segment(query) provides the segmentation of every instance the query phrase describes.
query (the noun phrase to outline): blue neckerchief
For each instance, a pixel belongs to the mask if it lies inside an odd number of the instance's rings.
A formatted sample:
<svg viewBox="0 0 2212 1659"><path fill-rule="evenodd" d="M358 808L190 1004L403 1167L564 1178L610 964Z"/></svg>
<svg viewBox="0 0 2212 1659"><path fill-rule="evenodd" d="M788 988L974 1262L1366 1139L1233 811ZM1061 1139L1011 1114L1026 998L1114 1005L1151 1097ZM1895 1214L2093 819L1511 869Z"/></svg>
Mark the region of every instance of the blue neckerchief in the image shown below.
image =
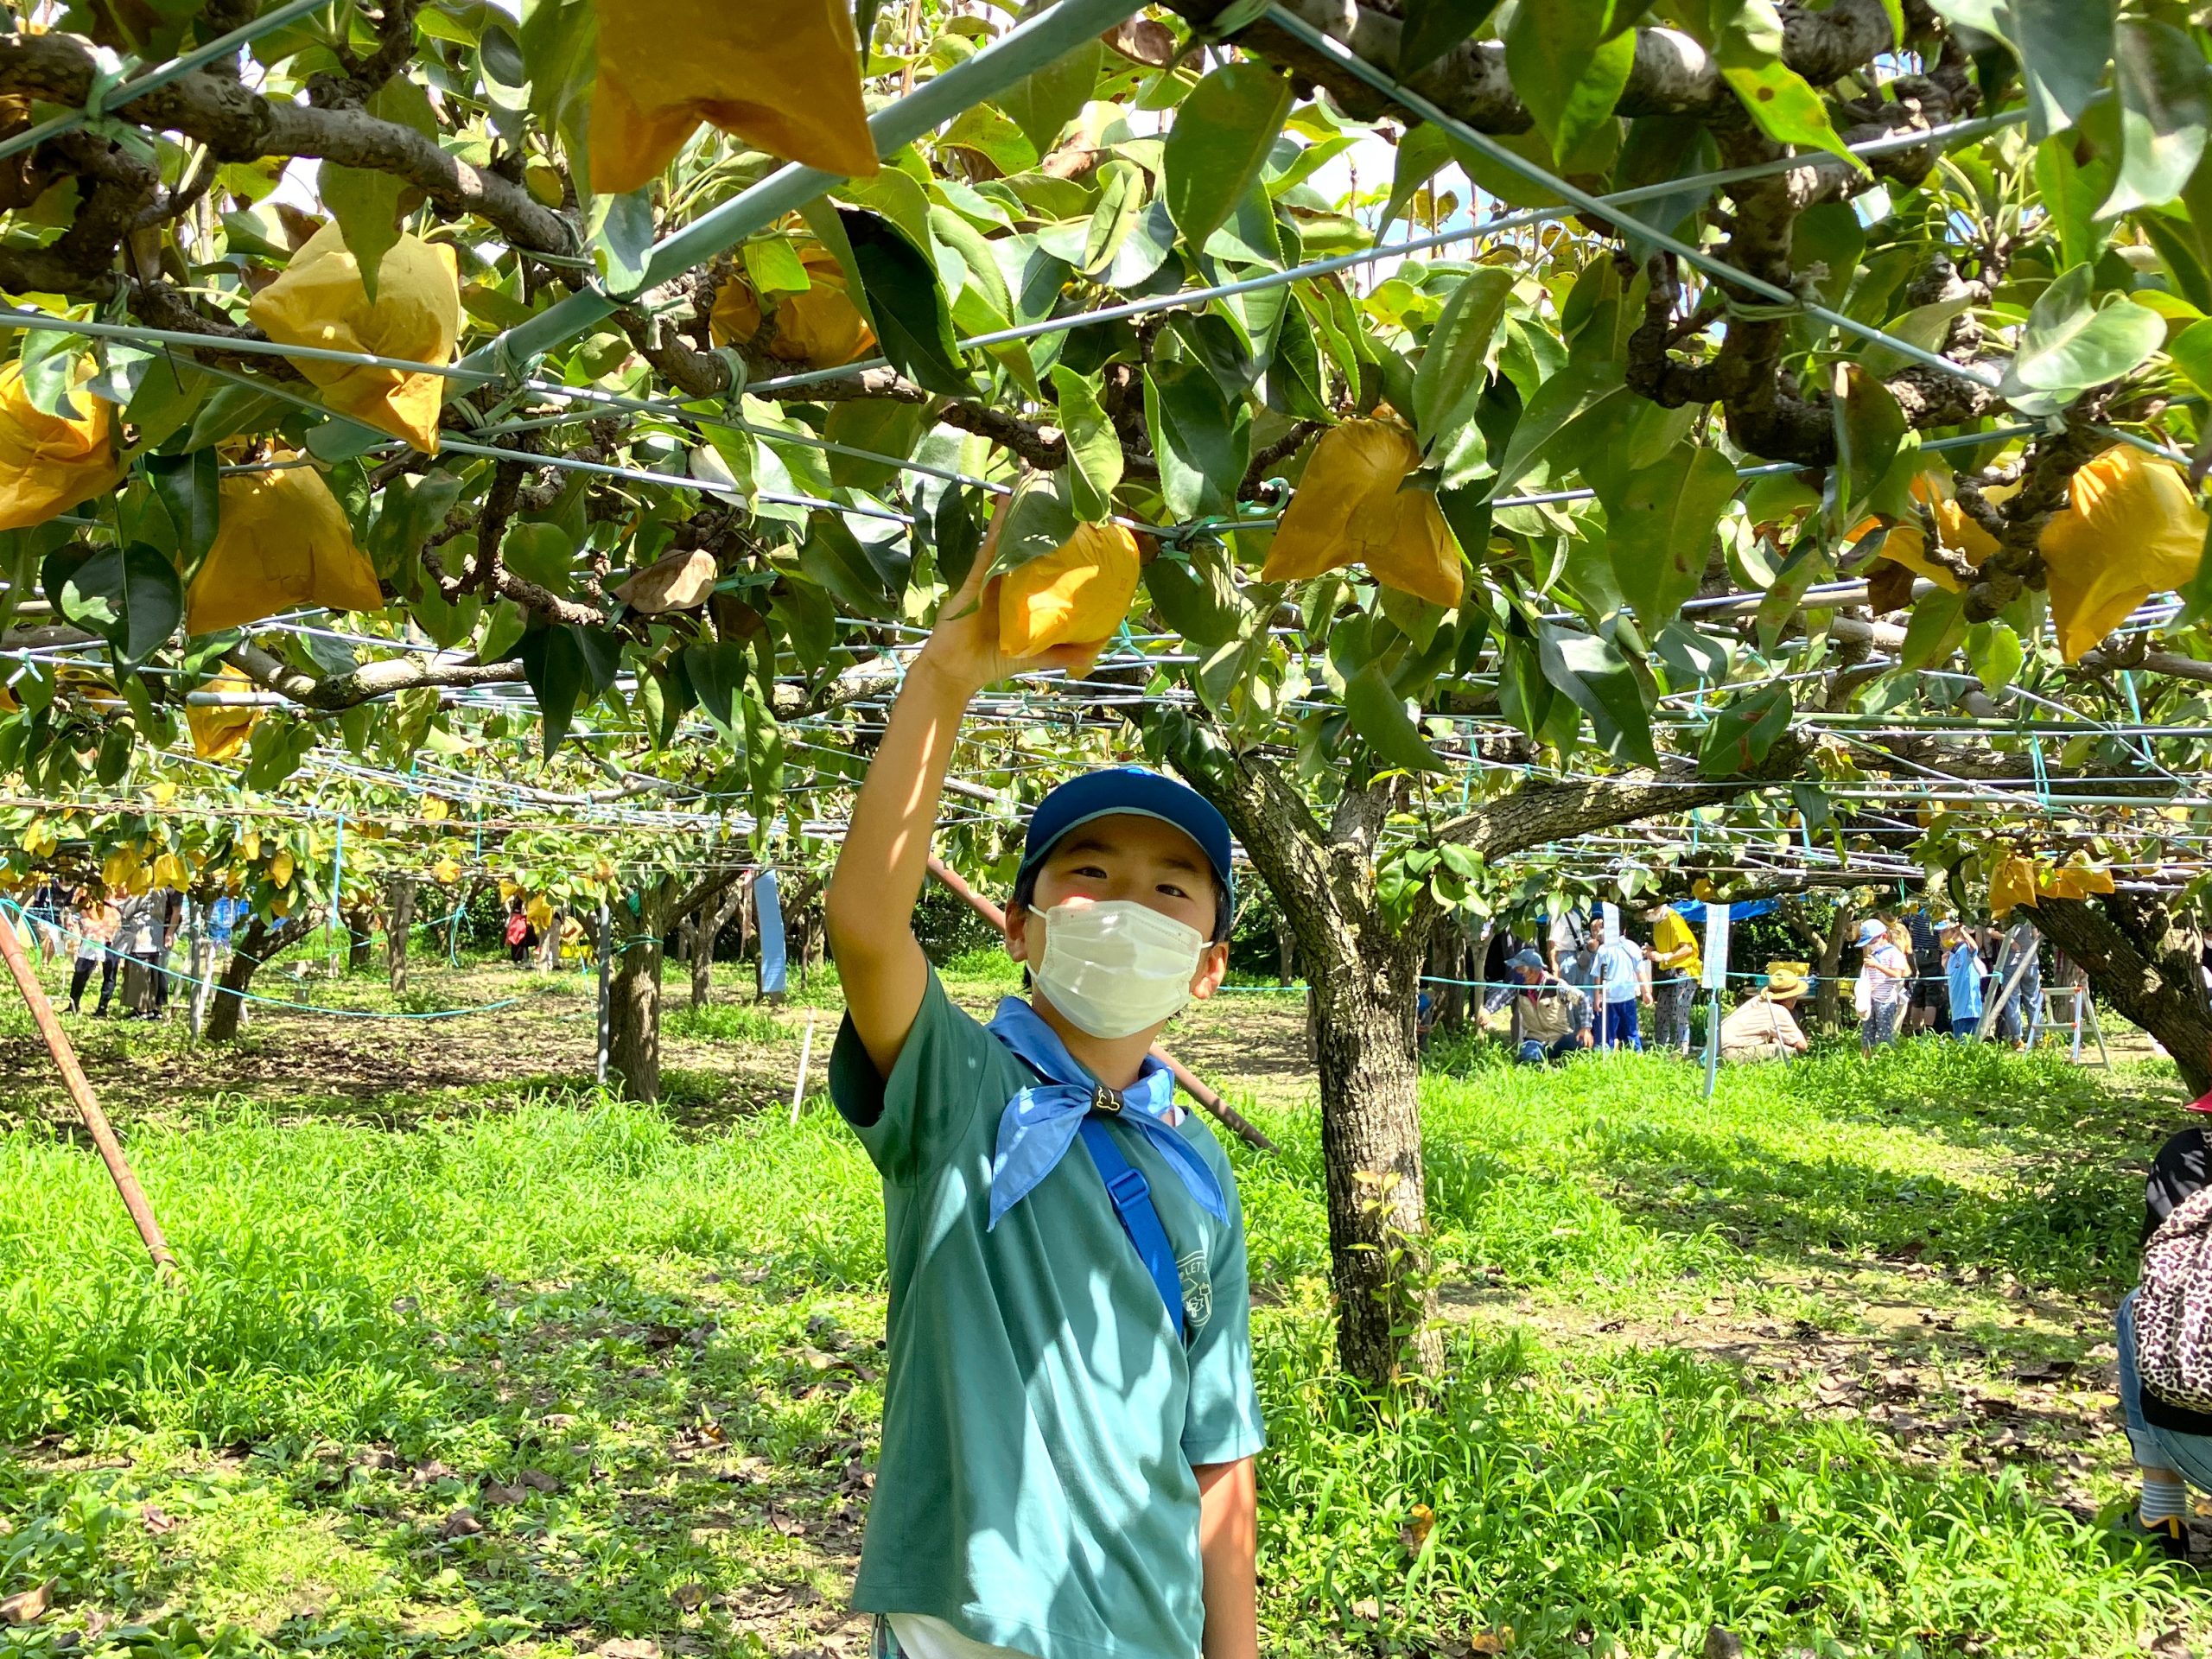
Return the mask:
<svg viewBox="0 0 2212 1659"><path fill-rule="evenodd" d="M1020 1090L1001 1115L993 1161L988 1226L992 1227L1046 1177L1068 1152L1100 1089L1058 1035L1021 998L1004 997L987 1029L1042 1077L1050 1080ZM1156 1058L1147 1056L1136 1083L1120 1095L1124 1109L1117 1116L1151 1140L1199 1205L1216 1219L1226 1221L1225 1203L1219 1180L1195 1148L1168 1123L1165 1116L1173 1101L1173 1074Z"/></svg>

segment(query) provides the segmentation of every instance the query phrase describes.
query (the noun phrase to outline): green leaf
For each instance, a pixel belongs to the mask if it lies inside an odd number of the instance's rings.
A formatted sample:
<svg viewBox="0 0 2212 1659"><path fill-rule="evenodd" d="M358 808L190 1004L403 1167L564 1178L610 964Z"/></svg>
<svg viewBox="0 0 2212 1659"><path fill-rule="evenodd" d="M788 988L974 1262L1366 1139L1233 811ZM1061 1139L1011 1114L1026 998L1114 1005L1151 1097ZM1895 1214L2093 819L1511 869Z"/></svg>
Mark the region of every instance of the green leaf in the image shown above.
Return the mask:
<svg viewBox="0 0 2212 1659"><path fill-rule="evenodd" d="M194 449L216 444L240 432L266 430L281 413L292 407L276 397L250 385L232 383L219 385L199 408L183 447Z"/></svg>
<svg viewBox="0 0 2212 1659"><path fill-rule="evenodd" d="M592 251L601 277L610 292L618 295L633 294L645 281L646 264L655 238L652 204L653 187L649 185L620 195L596 197L594 201Z"/></svg>
<svg viewBox="0 0 2212 1659"><path fill-rule="evenodd" d="M318 176L321 198L339 225L346 247L356 257L366 296L373 302L378 292L378 278L383 257L397 242L399 200L404 183L397 175L377 169L346 167L327 161L321 164Z"/></svg>
<svg viewBox="0 0 2212 1659"><path fill-rule="evenodd" d="M882 217L865 210L840 208L839 214L864 287L883 353L906 377L931 391L957 397L972 395L974 390L962 367L944 295L931 262L904 233Z"/></svg>
<svg viewBox="0 0 2212 1659"><path fill-rule="evenodd" d="M23 392L34 408L48 416L68 420L82 419L85 411L73 398L74 372L87 344L86 337L49 328L27 331L17 359Z"/></svg>
<svg viewBox="0 0 2212 1659"><path fill-rule="evenodd" d="M1302 308L1294 303L1285 308L1278 321L1270 358L1259 390L1266 407L1296 419L1325 422L1333 416L1326 398L1326 378L1311 326Z"/></svg>
<svg viewBox="0 0 2212 1659"><path fill-rule="evenodd" d="M1855 521L1859 508L1869 503L1897 457L1909 426L1898 404L1885 385L1859 365L1843 364L1836 366L1832 415L1838 450L1841 517L1847 522Z"/></svg>
<svg viewBox="0 0 2212 1659"><path fill-rule="evenodd" d="M1491 489L1494 496L1504 496L1537 460L1540 454L1568 423L1601 400L1627 395L1617 368L1572 362L1567 368L1546 379L1518 417Z"/></svg>
<svg viewBox="0 0 2212 1659"><path fill-rule="evenodd" d="M1496 9L1499 0L1407 0L1396 64L1397 77L1402 79L1436 61L1454 47L1471 37Z"/></svg>
<svg viewBox="0 0 2212 1659"><path fill-rule="evenodd" d="M2120 110L2122 157L2117 186L2099 212L2106 218L2141 207L2160 206L2181 195L2203 154L2212 106L2207 93L2208 67L2202 49L2184 30L2164 22L2128 22L2118 26L2115 67Z"/></svg>
<svg viewBox="0 0 2212 1659"><path fill-rule="evenodd" d="M560 524L542 521L512 524L505 532L500 549L501 563L516 574L558 594L566 594L576 549L575 538Z"/></svg>
<svg viewBox="0 0 2212 1659"><path fill-rule="evenodd" d="M2061 275L2035 302L2021 335L2019 347L2005 373L2000 392L2024 414L2054 414L2084 391L2114 381L2146 360L2163 341L2165 324L2155 311L2117 295L2100 308L2094 295L2094 267L2084 263Z"/></svg>
<svg viewBox="0 0 2212 1659"><path fill-rule="evenodd" d="M1122 477L1124 458L1119 435L1101 405L1097 385L1060 364L1053 367L1051 376L1057 397L1059 423L1067 444L1071 499L1077 517L1092 523L1104 518L1110 510L1112 494Z"/></svg>
<svg viewBox="0 0 2212 1659"><path fill-rule="evenodd" d="M1899 655L1899 667L1910 671L1925 670L1950 658L1967 629L1963 612L1965 594L1936 589L1916 599Z"/></svg>
<svg viewBox="0 0 2212 1659"><path fill-rule="evenodd" d="M149 455L144 458L144 472L175 530L179 549L194 561L206 555L216 533L219 508L218 457L213 449L204 449L179 455Z"/></svg>
<svg viewBox="0 0 2212 1659"><path fill-rule="evenodd" d="M824 433L830 441L902 459L910 458L932 423L926 405L856 397L832 404ZM830 453L825 458L832 482L842 486L881 491L901 474L896 466Z"/></svg>
<svg viewBox="0 0 2212 1659"><path fill-rule="evenodd" d="M1740 696L1718 713L1706 730L1700 749L1698 769L1706 777L1738 776L1751 770L1765 759L1774 744L1786 731L1795 709L1787 686L1776 683Z"/></svg>
<svg viewBox="0 0 2212 1659"><path fill-rule="evenodd" d="M2020 56L2027 94L2030 137L2037 141L2075 122L2100 90L2114 48L2113 0L2007 0L2010 28L2004 32Z"/></svg>
<svg viewBox="0 0 2212 1659"><path fill-rule="evenodd" d="M511 660L530 617L514 600L500 599L489 607L484 632L477 648L477 660L483 664Z"/></svg>
<svg viewBox="0 0 2212 1659"><path fill-rule="evenodd" d="M542 754L549 760L559 747L585 694L590 671L574 629L557 625L528 628L515 650L542 714Z"/></svg>
<svg viewBox="0 0 2212 1659"><path fill-rule="evenodd" d="M1598 743L1616 756L1647 768L1657 766L1643 684L1625 655L1611 641L1599 635L1569 632L1559 625L1541 620L1537 628L1539 655L1546 679L1590 717Z"/></svg>
<svg viewBox="0 0 2212 1659"><path fill-rule="evenodd" d="M1634 30L1613 33L1614 0L1541 0L1517 6L1505 34L1505 60L1511 84L1555 156L1568 156L1584 139L1611 120L1636 58Z"/></svg>
<svg viewBox="0 0 2212 1659"><path fill-rule="evenodd" d="M2193 322L2167 343L2166 350L2175 365L2199 392L2212 397L2212 316Z"/></svg>
<svg viewBox="0 0 2212 1659"><path fill-rule="evenodd" d="M1974 624L1967 632L1967 648L1968 664L1986 690L1993 697L2012 683L2024 660L2024 649L2017 631L2000 620Z"/></svg>
<svg viewBox="0 0 2212 1659"><path fill-rule="evenodd" d="M1416 430L1425 448L1433 446L1446 435L1471 424L1473 408L1488 380L1487 353L1514 286L1515 273L1501 267L1483 267L1465 276L1449 296L1430 334L1414 381L1413 401Z"/></svg>
<svg viewBox="0 0 2212 1659"><path fill-rule="evenodd" d="M2060 242L2060 264L2066 269L2095 259L2102 247L2096 219L2117 175L2113 161L2100 154L2077 162L2078 137L2053 136L2037 147L2034 166L2035 187Z"/></svg>
<svg viewBox="0 0 2212 1659"><path fill-rule="evenodd" d="M949 488L941 496L931 523L931 540L935 550L938 576L950 590L957 590L964 582L982 541L984 528L970 490Z"/></svg>
<svg viewBox="0 0 2212 1659"><path fill-rule="evenodd" d="M585 125L595 77L597 36L596 9L590 0L524 0L518 32L521 55L529 77L530 110L542 131L560 138L581 191L588 188Z"/></svg>
<svg viewBox="0 0 2212 1659"><path fill-rule="evenodd" d="M681 661L702 710L726 737L736 735L734 702L747 675L747 652L741 642L720 639L692 645L682 653Z"/></svg>
<svg viewBox="0 0 2212 1659"><path fill-rule="evenodd" d="M48 592L66 619L101 633L126 665L139 663L168 641L183 619L184 589L174 565L156 550L141 542L124 549L110 544L97 549L67 573L58 594L51 586L56 562L48 560Z"/></svg>
<svg viewBox="0 0 2212 1659"><path fill-rule="evenodd" d="M1095 39L1077 47L1000 94L995 102L1012 118L1040 156L1050 151L1065 126L1078 114L1093 94L1103 56L1103 43Z"/></svg>
<svg viewBox="0 0 2212 1659"><path fill-rule="evenodd" d="M1717 522L1738 486L1732 464L1717 449L1685 442L1657 463L1627 474L1620 489L1603 498L1614 575L1623 597L1634 607L1645 638L1655 636L1696 591L1705 573Z"/></svg>
<svg viewBox="0 0 2212 1659"><path fill-rule="evenodd" d="M1377 237L1404 213L1418 192L1452 156L1450 141L1441 130L1426 122L1409 129L1399 141L1395 156L1392 189L1376 232Z"/></svg>
<svg viewBox="0 0 2212 1659"><path fill-rule="evenodd" d="M1844 158L1863 175L1870 172L1865 162L1851 154L1834 129L1823 98L1802 75L1782 61L1783 31L1780 14L1770 0L1739 0L1720 32L1715 56L1722 75L1761 130L1778 143L1826 150Z"/></svg>
<svg viewBox="0 0 2212 1659"><path fill-rule="evenodd" d="M1213 375L1204 365L1185 359L1153 364L1144 376L1145 407L1153 448L1160 464L1162 492L1171 515L1178 520L1230 514L1249 456L1249 410L1241 403L1232 411Z"/></svg>
<svg viewBox="0 0 2212 1659"><path fill-rule="evenodd" d="M1163 151L1164 197L1173 224L1188 246L1201 248L1256 181L1291 106L1292 91L1288 79L1260 60L1245 60L1225 65L1208 75L1184 98L1167 135Z"/></svg>
<svg viewBox="0 0 2212 1659"><path fill-rule="evenodd" d="M1249 619L1247 608L1240 599L1224 550L1218 543L1202 541L1191 547L1187 558L1166 551L1145 569L1144 582L1158 611L1169 627L1194 646L1209 652L1240 637Z"/></svg>
<svg viewBox="0 0 2212 1659"><path fill-rule="evenodd" d="M1344 699L1346 715L1352 730L1389 766L1408 771L1441 772L1447 768L1428 745L1378 664L1370 661L1347 681Z"/></svg>

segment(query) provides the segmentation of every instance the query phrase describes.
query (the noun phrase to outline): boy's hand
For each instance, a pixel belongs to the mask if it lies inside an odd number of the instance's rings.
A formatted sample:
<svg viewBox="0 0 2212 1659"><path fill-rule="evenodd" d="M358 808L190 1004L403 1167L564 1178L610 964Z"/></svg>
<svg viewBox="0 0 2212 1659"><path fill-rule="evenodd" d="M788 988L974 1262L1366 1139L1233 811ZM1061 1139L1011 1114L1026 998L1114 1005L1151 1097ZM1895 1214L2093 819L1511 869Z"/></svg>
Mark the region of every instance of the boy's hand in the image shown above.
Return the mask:
<svg viewBox="0 0 2212 1659"><path fill-rule="evenodd" d="M986 579L995 557L998 541L1011 498L1001 498L964 582L942 601L932 631L915 660L915 669L930 669L969 696L1001 680L1040 670L1062 669L1073 679L1087 675L1103 649L1103 644L1058 645L1027 658L1010 658L1001 650L999 641L999 601L1001 576Z"/></svg>

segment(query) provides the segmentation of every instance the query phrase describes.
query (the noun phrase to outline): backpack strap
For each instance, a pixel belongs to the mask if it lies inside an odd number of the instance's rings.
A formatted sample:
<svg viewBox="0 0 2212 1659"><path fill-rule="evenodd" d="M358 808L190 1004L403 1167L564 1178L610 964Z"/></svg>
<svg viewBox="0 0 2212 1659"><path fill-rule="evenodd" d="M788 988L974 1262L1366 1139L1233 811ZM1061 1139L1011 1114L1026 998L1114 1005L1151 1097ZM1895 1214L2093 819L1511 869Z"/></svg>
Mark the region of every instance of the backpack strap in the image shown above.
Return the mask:
<svg viewBox="0 0 2212 1659"><path fill-rule="evenodd" d="M1096 1111L1084 1116L1078 1132L1102 1179L1122 1227L1160 1294L1179 1340L1184 1339L1183 1289L1173 1248L1154 1203L1146 1177L1130 1164L1114 1141Z"/></svg>

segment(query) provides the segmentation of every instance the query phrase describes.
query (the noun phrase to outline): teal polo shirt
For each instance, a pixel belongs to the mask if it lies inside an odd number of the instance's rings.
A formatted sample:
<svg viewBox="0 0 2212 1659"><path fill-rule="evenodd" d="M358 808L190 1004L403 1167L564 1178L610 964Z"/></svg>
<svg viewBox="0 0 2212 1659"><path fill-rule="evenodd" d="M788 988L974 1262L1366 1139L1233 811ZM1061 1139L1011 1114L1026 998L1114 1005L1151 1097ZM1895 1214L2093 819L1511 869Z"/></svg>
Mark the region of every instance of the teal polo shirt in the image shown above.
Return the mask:
<svg viewBox="0 0 2212 1659"><path fill-rule="evenodd" d="M1048 1659L1197 1659L1204 1625L1196 1465L1235 1461L1259 1452L1265 1440L1250 1357L1249 1279L1240 1203L1226 1156L1194 1113L1178 1129L1220 1178L1227 1219L1209 1217L1166 1161L1137 1134L1109 1126L1125 1157L1144 1173L1179 1262L1189 1341L1180 1342L1081 1141L996 1227L988 1230L990 1166L1001 1112L1033 1075L977 1021L952 1004L932 970L914 1027L889 1079L881 1079L847 1019L831 1055L831 1096L879 1169L884 1189L890 1293L883 1441L854 1603L861 1611L934 1615L975 1640Z"/></svg>

